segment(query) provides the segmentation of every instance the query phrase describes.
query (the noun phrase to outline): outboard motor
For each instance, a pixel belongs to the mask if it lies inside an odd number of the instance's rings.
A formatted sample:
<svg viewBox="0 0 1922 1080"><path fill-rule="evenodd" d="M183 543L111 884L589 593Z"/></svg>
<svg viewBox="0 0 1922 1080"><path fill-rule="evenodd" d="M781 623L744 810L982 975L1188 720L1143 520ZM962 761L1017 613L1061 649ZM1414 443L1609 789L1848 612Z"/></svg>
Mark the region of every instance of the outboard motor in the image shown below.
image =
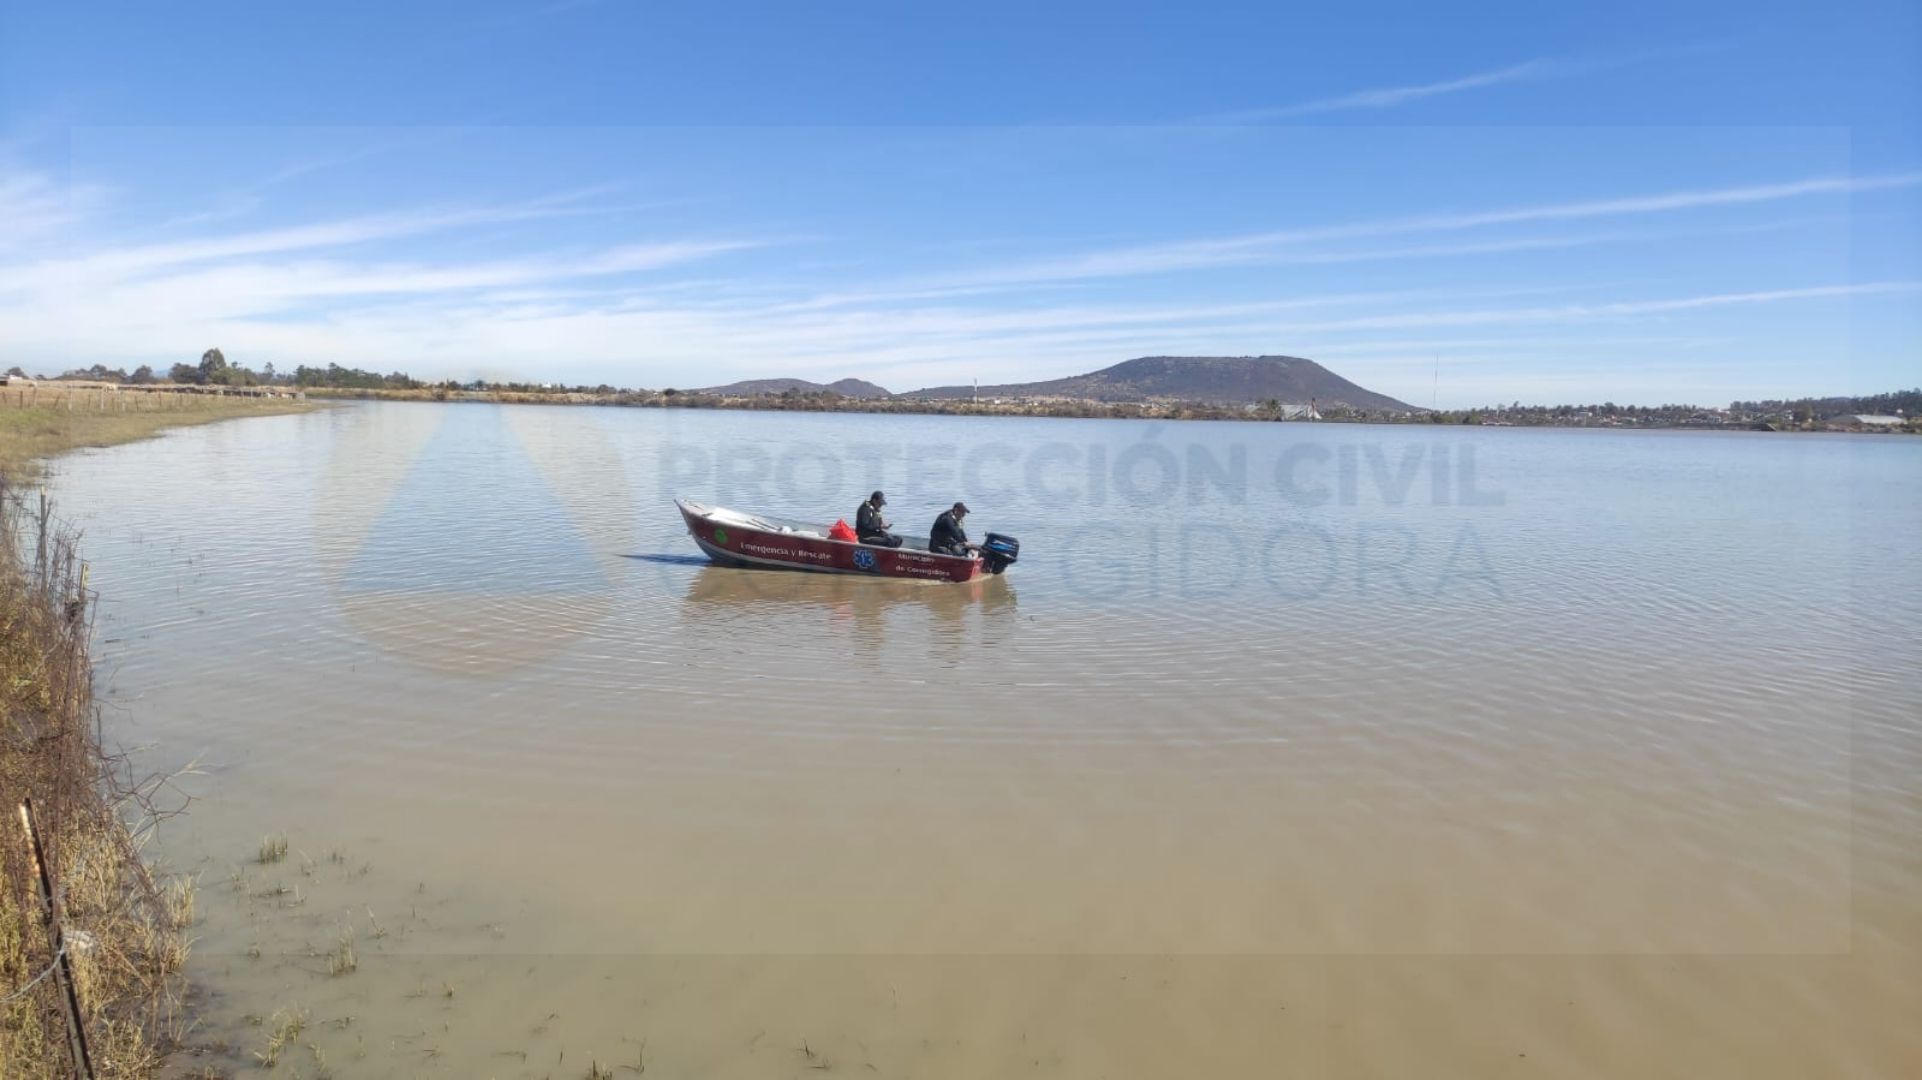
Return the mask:
<svg viewBox="0 0 1922 1080"><path fill-rule="evenodd" d="M1020 545L1018 540L1013 537L991 532L986 534L981 550L985 569L992 574L999 574L1017 561Z"/></svg>

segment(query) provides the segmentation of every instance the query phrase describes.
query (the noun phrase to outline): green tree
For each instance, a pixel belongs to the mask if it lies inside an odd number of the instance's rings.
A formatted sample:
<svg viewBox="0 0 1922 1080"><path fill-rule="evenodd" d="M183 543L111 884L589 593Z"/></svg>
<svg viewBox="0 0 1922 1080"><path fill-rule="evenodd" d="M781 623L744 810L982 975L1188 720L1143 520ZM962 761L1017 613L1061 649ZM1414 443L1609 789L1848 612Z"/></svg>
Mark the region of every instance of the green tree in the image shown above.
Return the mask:
<svg viewBox="0 0 1922 1080"><path fill-rule="evenodd" d="M120 369L109 369L104 364L96 363L90 367L70 370L58 377L62 380L77 380L115 382L125 382L127 373Z"/></svg>

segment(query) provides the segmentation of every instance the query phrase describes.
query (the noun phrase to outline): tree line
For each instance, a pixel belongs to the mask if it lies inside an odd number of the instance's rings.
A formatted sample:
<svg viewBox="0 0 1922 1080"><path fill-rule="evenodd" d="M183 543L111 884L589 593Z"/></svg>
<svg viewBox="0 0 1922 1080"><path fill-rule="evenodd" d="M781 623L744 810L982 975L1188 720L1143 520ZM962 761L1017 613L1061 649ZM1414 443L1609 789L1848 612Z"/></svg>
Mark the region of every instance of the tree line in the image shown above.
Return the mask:
<svg viewBox="0 0 1922 1080"><path fill-rule="evenodd" d="M1621 406L1611 401L1584 405L1490 405L1475 409L1401 412L1357 409L1341 404L1322 404L1319 416L1331 420L1476 424L1491 421L1518 424L1581 424L1604 420L1656 425L1712 421L1778 419L1803 425L1853 413L1922 417L1922 388L1869 395L1731 402L1723 411L1697 405ZM260 385L378 391L430 390L555 394L570 393L631 398L618 403L657 403L699 408L721 406L724 399L696 391L666 389L656 393L610 386L449 380L428 383L399 371L383 373L329 363L324 367L300 365L290 372L278 371L271 361L258 370L229 362L219 348L210 348L196 364L174 363L163 380L151 365L139 365L132 372L99 364L67 371L57 378L144 386L164 382L186 385L247 387ZM1280 401L1271 399L1246 406L1194 403L1108 403L1073 401L1030 403L1018 411L1050 415L1083 416L1141 415L1145 412L1191 418L1239 418L1282 419L1289 414ZM999 411L976 408L960 410L898 397L884 402L844 398L836 393L788 391L745 399L726 399L727 407L764 409L890 411ZM26 377L17 365L8 375Z"/></svg>
<svg viewBox="0 0 1922 1080"><path fill-rule="evenodd" d="M280 371L270 361L258 370L230 362L218 347L204 351L198 363L174 363L162 377L151 365L140 365L130 372L120 367L109 368L103 364L69 370L57 377L56 381L90 381L132 385L152 385L164 382L179 385L245 387L257 386L328 387L348 389L419 389L428 385L402 372L380 373L330 363L324 367L300 365L290 372ZM12 377L26 377L26 373L16 365L7 374Z"/></svg>
<svg viewBox="0 0 1922 1080"><path fill-rule="evenodd" d="M1922 387L1873 395L1735 402L1731 404L1730 411L1758 414L1779 413L1817 419L1847 414L1868 414L1913 416L1922 415Z"/></svg>
<svg viewBox="0 0 1922 1080"><path fill-rule="evenodd" d="M1748 401L1735 401L1720 409L1691 404L1667 404L1656 406L1618 405L1611 401L1598 404L1524 405L1518 402L1467 410L1430 412L1413 418L1439 423L1477 423L1496 421L1515 424L1566 425L1603 421L1653 425L1677 425L1760 422L1806 425L1862 414L1922 417L1922 388L1870 395Z"/></svg>

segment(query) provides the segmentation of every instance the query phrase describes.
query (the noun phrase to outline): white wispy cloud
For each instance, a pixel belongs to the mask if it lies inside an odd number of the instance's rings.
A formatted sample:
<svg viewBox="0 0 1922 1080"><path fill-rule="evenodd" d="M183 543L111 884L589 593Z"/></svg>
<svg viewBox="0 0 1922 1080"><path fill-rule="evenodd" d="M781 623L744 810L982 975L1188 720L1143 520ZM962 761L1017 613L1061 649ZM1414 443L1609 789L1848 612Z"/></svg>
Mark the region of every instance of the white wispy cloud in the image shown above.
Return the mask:
<svg viewBox="0 0 1922 1080"><path fill-rule="evenodd" d="M586 201L603 191L596 187L511 203L460 207L427 207L286 227L111 249L64 265L98 271L133 272L186 263L356 245L486 225L608 213L608 208Z"/></svg>
<svg viewBox="0 0 1922 1080"><path fill-rule="evenodd" d="M1298 333L1467 326L1573 323L1601 319L1654 315L1709 308L1768 305L1777 303L1843 297L1922 293L1922 281L1901 281L1837 284L1733 293L1704 294L1674 298L1656 298L1596 304L1578 304L1499 309L1471 309L1383 314L1297 325L1289 328Z"/></svg>
<svg viewBox="0 0 1922 1080"><path fill-rule="evenodd" d="M112 296L116 303L137 308L196 308L209 315L233 316L275 313L334 299L449 295L478 290L500 290L657 270L759 246L752 242L731 240L633 244L570 255L536 255L513 259L441 265L305 261L231 262L209 267L196 266L177 273L112 280L71 276L59 282L66 296Z"/></svg>
<svg viewBox="0 0 1922 1080"><path fill-rule="evenodd" d="M220 309L228 315L317 298L441 292L513 286L651 270L776 242L768 239L705 239L616 244L586 251L528 254L505 260L465 261L450 265L401 264L365 259L316 259L315 254L482 226L624 212L634 207L599 202L609 189L595 186L508 203L420 207L271 228L199 235L171 241L124 245L0 265L0 294L30 292L43 304L80 301L90 305L112 296L129 303L145 299ZM48 232L65 228L78 218L56 188L32 174L0 175L0 221L23 216Z"/></svg>
<svg viewBox="0 0 1922 1080"><path fill-rule="evenodd" d="M1668 192L1648 195L1519 206L1478 211L1428 214L1122 247L954 275L939 283L954 286L1012 285L1030 282L1098 279L1283 261L1291 258L1313 262L1318 256L1300 250L1310 245L1338 241L1471 230L1479 228L1666 214L1685 210L1758 204L1799 198L1913 187L1922 184L1922 171L1857 177L1816 177L1787 182ZM1319 255L1323 261L1347 261L1367 257L1359 253ZM1472 254L1474 247L1435 249L1431 255ZM1553 238L1507 242L1553 246ZM1603 237L1592 237L1570 243L1602 242ZM1412 257L1407 253L1387 252L1382 257Z"/></svg>
<svg viewBox="0 0 1922 1080"><path fill-rule="evenodd" d="M204 230L172 241L102 246L37 261L0 261L0 320L9 354L47 371L97 362L166 364L217 344L248 363L378 363L432 377L469 376L479 370L638 384L776 374L831 378L858 372L902 389L978 374L986 381L1013 381L1098 367L1135 354L1319 352L1399 362L1412 338L1451 339L1490 358L1531 350L1581 356L1585 340L1700 342L1706 320L1689 321L1692 312L1794 305L1918 291L1916 281L1844 283L1800 273L1779 289L1762 273L1743 273L1735 287L1612 299L1591 272L1563 281L1317 291L1163 303L1096 286L1103 280L1251 263L1325 264L1466 258L1688 235L1666 225L1635 232L1627 218L1918 186L1922 172L1861 177L1836 177L1412 215L1090 251L920 280L902 276L873 287L816 277L821 262L764 260L738 275L719 257L784 239L609 235L585 246L484 258L395 258L386 241L447 233L450 244L407 244L407 252L463 250L466 231L487 235L500 223L607 211L600 188L516 202L429 206L239 231ZM17 205L60 228L58 186L0 174L0 209ZM1579 234L1546 228L1589 222ZM1730 228L1757 228L1753 213Z"/></svg>
<svg viewBox="0 0 1922 1080"><path fill-rule="evenodd" d="M1202 117L1194 122L1225 125L1255 123L1337 112L1388 109L1418 101L1513 83L1577 77L1656 60L1675 59L1726 48L1728 43L1702 42L1656 48L1618 56L1594 58L1539 57L1497 68L1425 82L1365 89L1284 105L1246 109Z"/></svg>
<svg viewBox="0 0 1922 1080"><path fill-rule="evenodd" d="M6 168L0 164L0 251L21 249L49 238L81 219L99 203L102 193L96 186L62 184L42 172Z"/></svg>
<svg viewBox="0 0 1922 1080"><path fill-rule="evenodd" d="M1912 187L1922 183L1922 172L1849 177L1818 177L1788 182L1663 193L1651 195L1519 207L1499 210L1409 218L1351 228L1348 235L1363 235L1351 230L1434 231L1534 222L1659 213L1708 207L1752 204L1818 195L1847 194L1886 189Z"/></svg>
<svg viewBox="0 0 1922 1080"><path fill-rule="evenodd" d="M512 263L469 268L364 267L369 280L354 284L347 266L228 267L126 283L96 294L66 297L62 317L50 320L46 297L34 301L35 311L0 311L19 345L50 355L124 362L153 361L159 349L185 354L212 343L285 366L367 356L393 357L421 375L463 375L482 365L505 371L550 371L557 358L623 382L645 382L660 365L696 361L703 372L734 374L873 374L910 386L952 381L957 368L997 379L1034 377L1048 370L1104 365L1124 356L1156 352L1304 352L1362 344L1408 330L1564 327L1661 319L1703 309L1772 306L1859 296L1915 293L1922 283L1898 281L1645 297L1606 302L1490 306L1471 291L1401 290L1298 296L1261 302L1148 305L1119 301L1009 309L1001 306L814 309L631 289L589 298L483 290L566 272L545 264L523 269ZM612 268L700 254L665 250L610 257L597 265ZM352 300L308 310L301 305L331 296Z"/></svg>
<svg viewBox="0 0 1922 1080"><path fill-rule="evenodd" d="M1335 96L1287 105L1236 111L1204 118L1204 123L1237 124L1351 110L1385 109L1415 101L1508 83L1551 77L1559 73L1572 73L1575 66L1549 58L1539 58L1504 67L1426 83L1361 90Z"/></svg>

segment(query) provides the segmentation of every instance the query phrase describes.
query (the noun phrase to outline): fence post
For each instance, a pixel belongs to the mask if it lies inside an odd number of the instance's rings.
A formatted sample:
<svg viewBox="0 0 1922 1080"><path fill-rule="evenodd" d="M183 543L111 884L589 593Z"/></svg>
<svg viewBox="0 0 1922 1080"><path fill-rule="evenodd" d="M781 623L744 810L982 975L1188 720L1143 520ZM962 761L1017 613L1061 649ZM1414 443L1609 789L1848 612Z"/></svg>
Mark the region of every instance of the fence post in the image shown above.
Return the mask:
<svg viewBox="0 0 1922 1080"><path fill-rule="evenodd" d="M44 850L33 819L31 798L21 802L19 810L31 857L37 873L37 882L43 907L43 916L55 953L56 979L63 991L70 1054L78 1080L94 1080L95 1075L92 1067L83 1018L65 938L56 912L54 892Z"/></svg>

